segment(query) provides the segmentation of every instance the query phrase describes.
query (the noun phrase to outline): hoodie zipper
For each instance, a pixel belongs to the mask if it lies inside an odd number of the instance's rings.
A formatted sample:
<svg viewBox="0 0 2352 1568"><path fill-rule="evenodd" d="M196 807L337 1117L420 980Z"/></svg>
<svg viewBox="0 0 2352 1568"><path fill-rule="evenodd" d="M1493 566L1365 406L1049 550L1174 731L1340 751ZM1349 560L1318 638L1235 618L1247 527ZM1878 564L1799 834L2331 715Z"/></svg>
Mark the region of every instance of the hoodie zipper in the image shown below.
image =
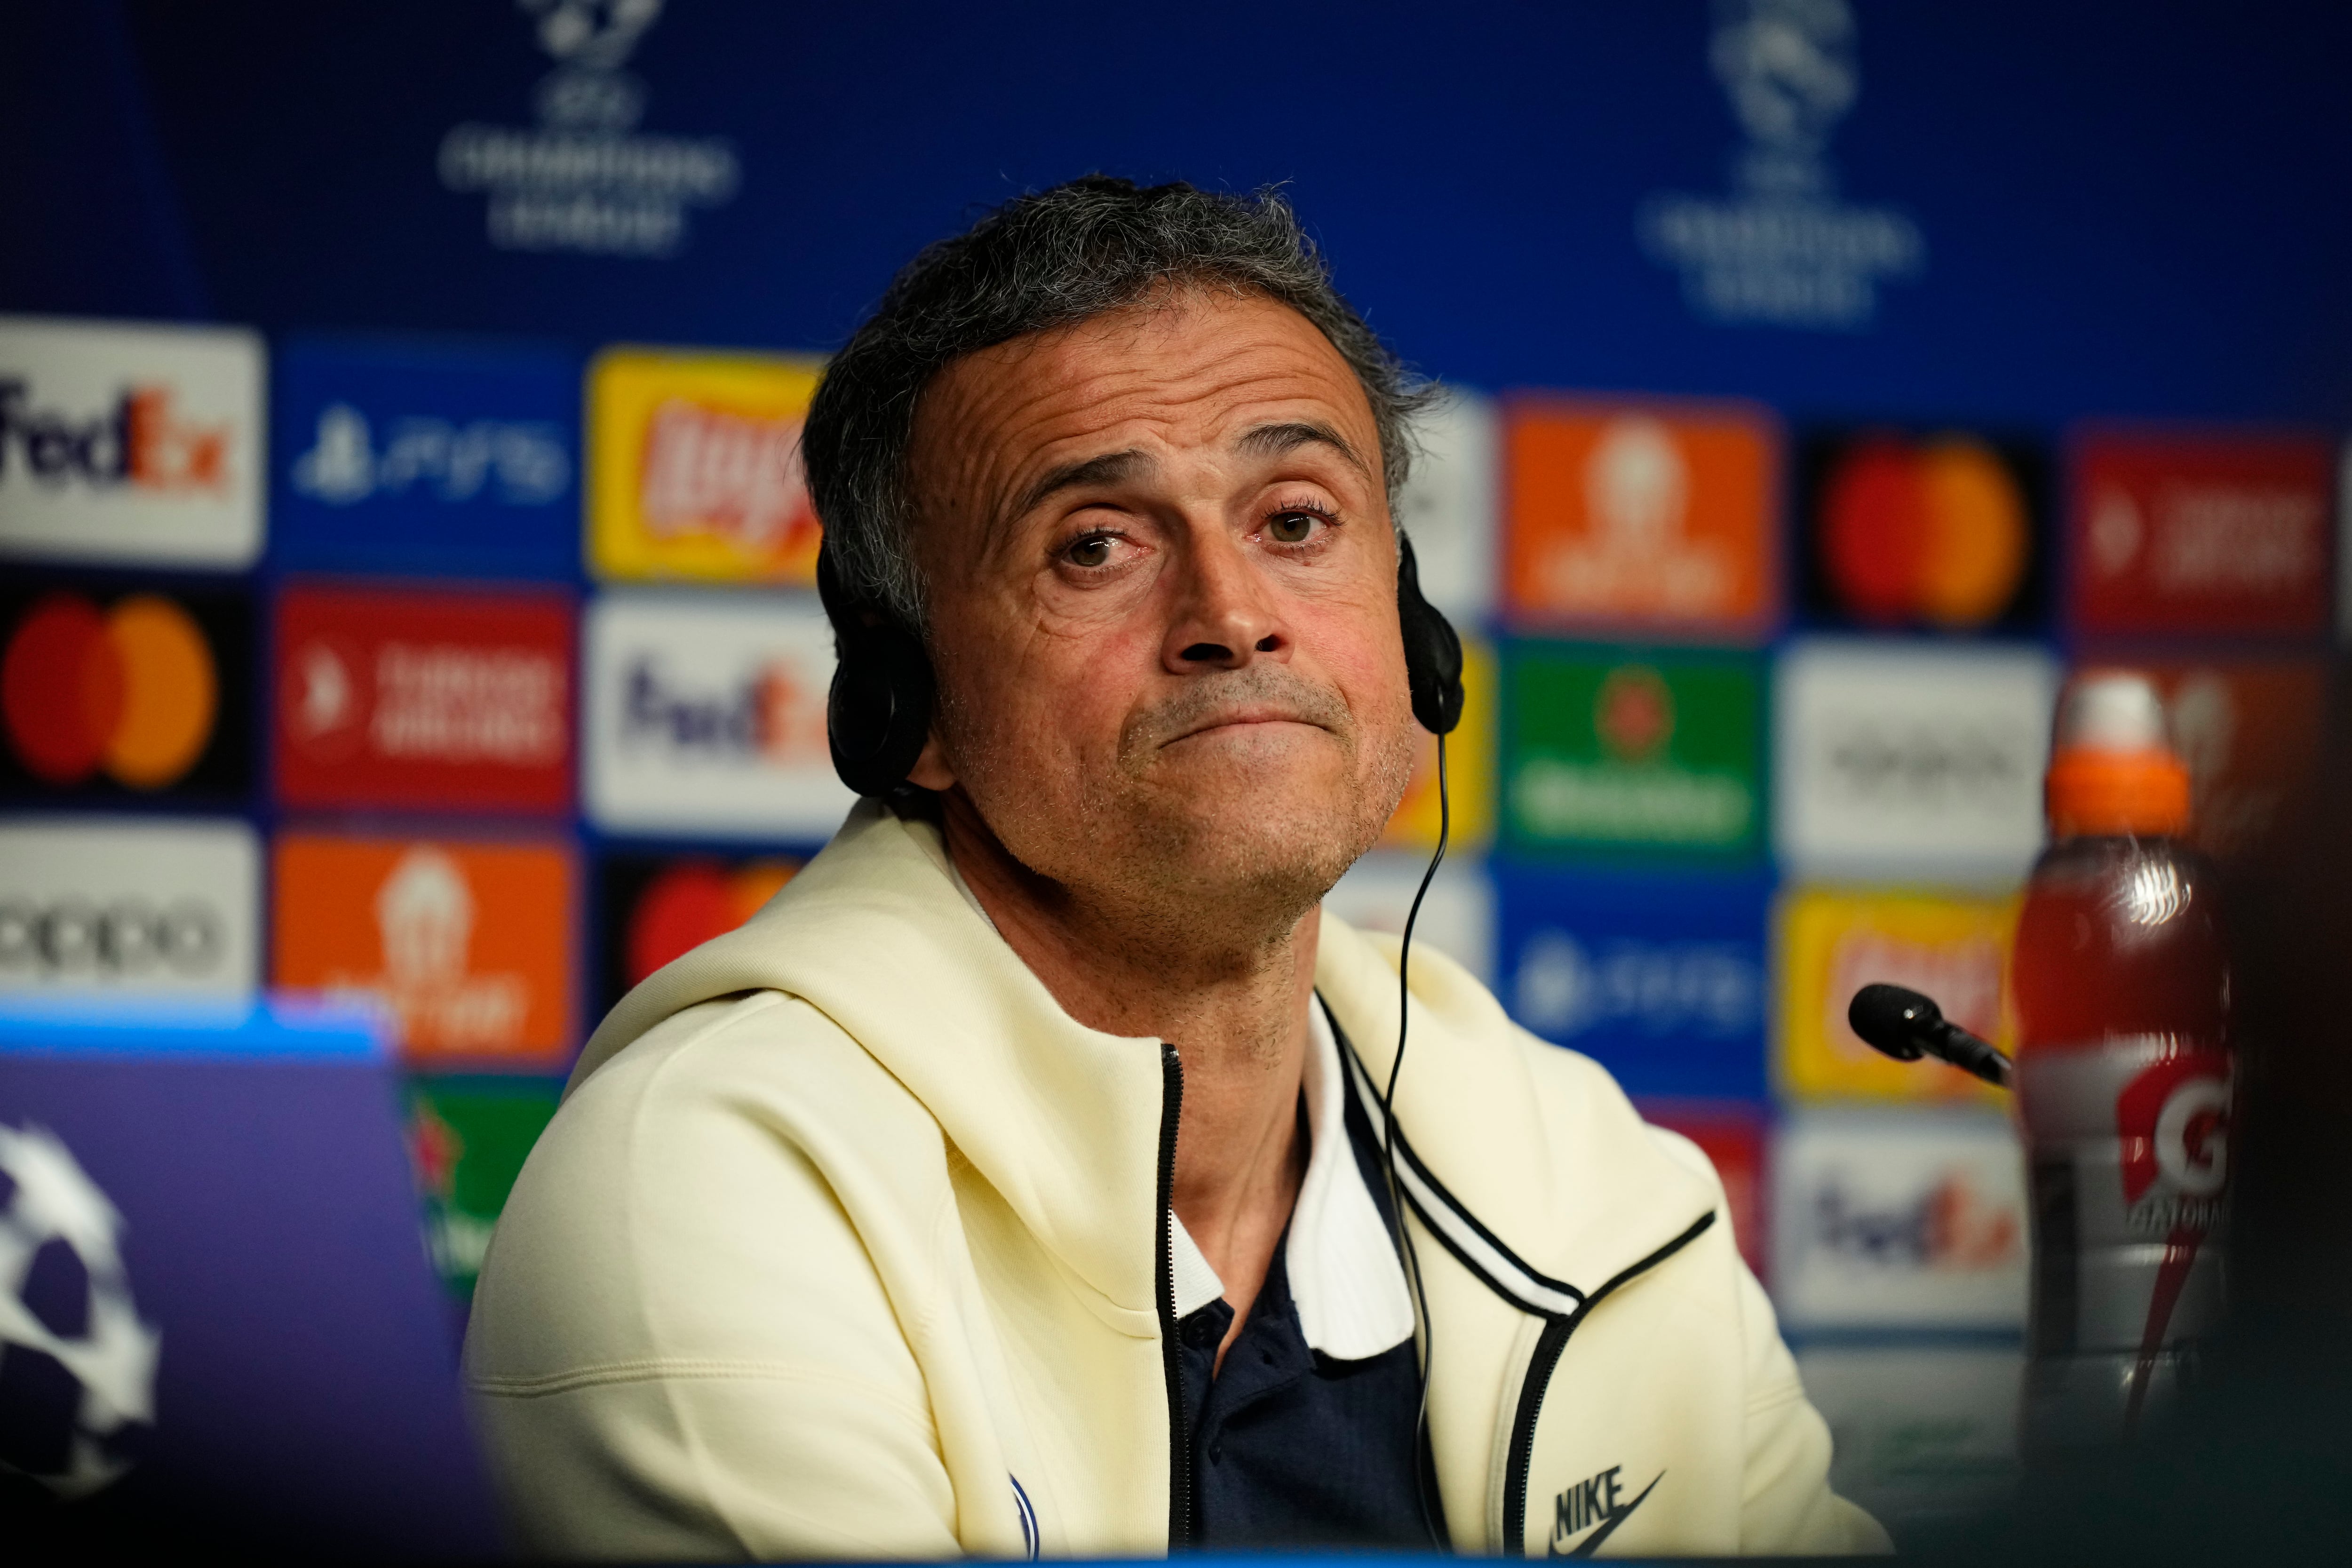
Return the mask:
<svg viewBox="0 0 2352 1568"><path fill-rule="evenodd" d="M1716 1215L1710 1211L1662 1247L1624 1269L1589 1295L1573 1314L1549 1318L1538 1338L1524 1379L1507 1451L1502 1537L1498 1544L1502 1556L1524 1556L1525 1523L1535 1429L1549 1381L1571 1334L1598 1302L1631 1280L1670 1258L1713 1226Z"/></svg>
<svg viewBox="0 0 2352 1568"><path fill-rule="evenodd" d="M1172 1194L1178 1132L1183 1089L1183 1071L1176 1047L1162 1042L1163 1102L1159 1154L1157 1274L1160 1338L1170 1421L1169 1543L1171 1548L1191 1544L1193 1481L1188 1416L1183 1394L1182 1361L1175 1300L1172 1246Z"/></svg>

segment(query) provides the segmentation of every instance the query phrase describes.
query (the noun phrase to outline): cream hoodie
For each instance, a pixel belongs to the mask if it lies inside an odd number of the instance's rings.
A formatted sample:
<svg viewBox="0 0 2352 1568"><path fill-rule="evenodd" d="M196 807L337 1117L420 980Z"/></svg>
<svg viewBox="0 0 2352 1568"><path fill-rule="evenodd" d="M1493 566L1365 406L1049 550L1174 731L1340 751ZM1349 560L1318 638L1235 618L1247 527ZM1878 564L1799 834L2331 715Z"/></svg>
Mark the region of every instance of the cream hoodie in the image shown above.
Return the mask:
<svg viewBox="0 0 2352 1568"><path fill-rule="evenodd" d="M603 1022L512 1194L480 1277L467 1348L468 1376L497 1472L524 1541L549 1554L654 1558L1157 1554L1186 1511L1184 1446L1171 1441L1172 1282L1167 1193L1181 1069L1161 1042L1103 1035L1072 1021L962 893L934 827L869 802L760 916L648 978ZM1462 969L1425 949L1413 959L1410 1056L1398 1093L1400 1167L1426 1283L1430 1436L1445 1516L1458 1550L1505 1554L1813 1552L1885 1549L1884 1533L1825 1484L1830 1441L1730 1236L1712 1168L1688 1142L1646 1126L1596 1064L1524 1033ZM1398 1024L1395 944L1323 917L1317 981L1373 1125Z"/></svg>

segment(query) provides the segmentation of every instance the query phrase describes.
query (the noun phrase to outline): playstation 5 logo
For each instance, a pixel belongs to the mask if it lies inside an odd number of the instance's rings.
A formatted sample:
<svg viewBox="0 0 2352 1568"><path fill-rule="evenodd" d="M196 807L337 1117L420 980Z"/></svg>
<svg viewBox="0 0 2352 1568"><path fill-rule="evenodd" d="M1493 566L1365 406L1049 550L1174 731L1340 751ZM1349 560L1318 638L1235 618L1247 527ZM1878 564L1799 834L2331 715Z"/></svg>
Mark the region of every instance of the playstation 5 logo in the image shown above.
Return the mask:
<svg viewBox="0 0 2352 1568"><path fill-rule="evenodd" d="M552 424L478 419L460 426L435 417L404 417L394 424L381 453L376 448L370 422L362 411L339 401L321 409L312 446L295 459L291 478L297 492L333 506L350 506L379 495L401 495L417 488L454 504L488 494L503 505L537 507L554 503L569 491L573 468L562 431Z"/></svg>

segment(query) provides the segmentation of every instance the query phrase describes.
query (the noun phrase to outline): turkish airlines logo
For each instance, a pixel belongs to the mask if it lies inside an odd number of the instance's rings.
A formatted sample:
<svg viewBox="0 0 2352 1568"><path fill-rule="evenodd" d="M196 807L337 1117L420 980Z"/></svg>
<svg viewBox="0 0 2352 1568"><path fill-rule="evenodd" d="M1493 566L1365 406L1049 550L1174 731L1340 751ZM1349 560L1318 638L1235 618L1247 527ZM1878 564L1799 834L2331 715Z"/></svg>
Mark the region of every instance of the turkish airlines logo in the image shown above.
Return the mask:
<svg viewBox="0 0 2352 1568"><path fill-rule="evenodd" d="M37 405L32 387L22 378L0 378L0 484L20 471L40 485L57 489L77 483L106 490L120 487L168 495L197 493L226 497L231 489L230 456L234 431L232 424L184 417L175 407L175 389L166 383L127 386L110 408L85 415Z"/></svg>
<svg viewBox="0 0 2352 1568"><path fill-rule="evenodd" d="M563 810L571 801L572 617L569 601L549 595L413 594L298 586L279 601L278 788L295 805L394 804L538 810Z"/></svg>
<svg viewBox="0 0 2352 1568"><path fill-rule="evenodd" d="M369 747L387 758L534 766L562 762L566 752L566 728L562 704L569 685L560 660L537 651L387 642L364 664L350 647L322 638L304 645L290 661L295 679L289 689L289 725L298 743L326 758L349 755L364 733ZM361 669L373 680L373 700L366 698Z"/></svg>
<svg viewBox="0 0 2352 1568"><path fill-rule="evenodd" d="M181 782L203 756L215 727L221 682L207 637L185 605L156 594L133 594L105 608L81 593L58 591L33 601L10 632L0 659L0 708L10 749L26 772L50 787L76 787L101 774L134 790L155 791Z"/></svg>

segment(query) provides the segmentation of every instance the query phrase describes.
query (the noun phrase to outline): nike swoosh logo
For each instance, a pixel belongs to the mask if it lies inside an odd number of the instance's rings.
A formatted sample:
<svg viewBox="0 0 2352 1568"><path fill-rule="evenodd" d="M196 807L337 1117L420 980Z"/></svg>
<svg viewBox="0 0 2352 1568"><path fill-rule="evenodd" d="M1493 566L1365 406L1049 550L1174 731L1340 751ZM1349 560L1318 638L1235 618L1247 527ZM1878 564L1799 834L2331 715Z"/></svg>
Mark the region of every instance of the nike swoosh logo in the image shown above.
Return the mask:
<svg viewBox="0 0 2352 1568"><path fill-rule="evenodd" d="M1556 1558L1583 1558L1592 1556L1599 1548L1642 1504L1663 1479L1664 1469L1637 1496L1613 1511L1576 1547L1564 1552L1555 1546L1548 1548L1548 1555Z"/></svg>

